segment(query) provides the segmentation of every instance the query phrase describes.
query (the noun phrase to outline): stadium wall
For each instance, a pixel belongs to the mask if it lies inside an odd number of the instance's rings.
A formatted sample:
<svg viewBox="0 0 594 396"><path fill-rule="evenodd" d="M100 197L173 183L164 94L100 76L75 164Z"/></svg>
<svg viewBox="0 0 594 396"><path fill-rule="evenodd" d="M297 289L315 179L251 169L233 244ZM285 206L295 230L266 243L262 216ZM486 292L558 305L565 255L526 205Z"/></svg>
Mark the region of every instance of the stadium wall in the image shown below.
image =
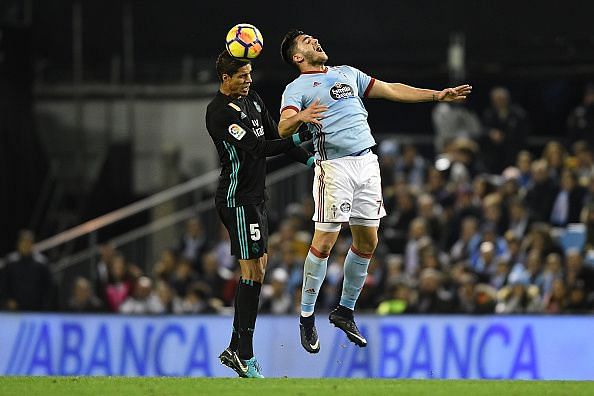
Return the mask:
<svg viewBox="0 0 594 396"><path fill-rule="evenodd" d="M538 379L594 380L594 344L590 341L594 330L594 317L496 316L475 317L465 316L425 316L391 317L359 316L359 324L369 341L369 348L360 349L349 343L343 335L320 316L318 326L321 342L321 353L309 356L299 345L298 328L294 317L263 316L258 319L255 343L255 351L267 377L348 377L431 378ZM217 356L227 345L232 318L217 316L183 316L135 317L102 315L0 314L0 374L7 375L222 376L231 376L232 372L219 364Z"/></svg>

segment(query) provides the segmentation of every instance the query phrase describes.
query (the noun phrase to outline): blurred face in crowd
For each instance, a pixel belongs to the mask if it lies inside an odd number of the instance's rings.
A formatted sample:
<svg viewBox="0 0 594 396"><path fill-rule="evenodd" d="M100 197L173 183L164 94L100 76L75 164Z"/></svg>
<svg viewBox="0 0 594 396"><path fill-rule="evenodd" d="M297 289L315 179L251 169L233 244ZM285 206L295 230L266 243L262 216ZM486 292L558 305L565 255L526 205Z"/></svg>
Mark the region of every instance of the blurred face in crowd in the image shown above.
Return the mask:
<svg viewBox="0 0 594 396"><path fill-rule="evenodd" d="M179 262L176 269L176 274L179 279L186 279L190 276L192 271L192 267L191 263L187 260L183 259L179 261Z"/></svg>
<svg viewBox="0 0 594 396"><path fill-rule="evenodd" d="M509 107L510 97L508 90L499 86L491 91L491 102L494 108L498 110L505 110Z"/></svg>
<svg viewBox="0 0 594 396"><path fill-rule="evenodd" d="M478 223L476 219L471 217L472 218L467 218L463 220L461 234L462 240L466 241L470 240L476 233L478 228Z"/></svg>
<svg viewBox="0 0 594 396"><path fill-rule="evenodd" d="M187 226L187 232L192 238L196 238L201 235L202 235L202 228L200 223L198 219L192 219L188 221Z"/></svg>
<svg viewBox="0 0 594 396"><path fill-rule="evenodd" d="M100 246L100 252L101 260L105 263L109 263L112 259L116 253L116 250L113 244L109 243Z"/></svg>
<svg viewBox="0 0 594 396"><path fill-rule="evenodd" d="M543 154L543 157L548 163L550 167L557 168L563 166L563 161L565 153L563 146L558 142L552 141L546 144Z"/></svg>
<svg viewBox="0 0 594 396"><path fill-rule="evenodd" d="M123 279L125 275L126 271L126 265L124 257L121 255L117 255L115 256L114 256L111 262L111 274L114 279L114 280L118 281Z"/></svg>
<svg viewBox="0 0 594 396"><path fill-rule="evenodd" d="M156 287L156 291L159 298L165 305L170 303L171 302L173 298L173 294L171 289L167 283L162 281L159 281ZM149 293L150 295L150 290Z"/></svg>
<svg viewBox="0 0 594 396"><path fill-rule="evenodd" d="M176 263L176 259L175 254L172 249L167 249L162 252L160 261L165 271L172 271L175 267Z"/></svg>
<svg viewBox="0 0 594 396"><path fill-rule="evenodd" d="M143 300L147 299L150 295L152 290L152 282L149 277L145 277L144 276L139 278L136 284L135 293L136 297L139 299Z"/></svg>
<svg viewBox="0 0 594 396"><path fill-rule="evenodd" d="M556 279L553 281L552 288L552 294L554 298L560 300L565 298L566 294L566 289L564 281L561 279Z"/></svg>
<svg viewBox="0 0 594 396"><path fill-rule="evenodd" d="M524 173L529 173L530 171L532 160L532 155L527 151L520 151L518 154L516 165L521 172Z"/></svg>
<svg viewBox="0 0 594 396"><path fill-rule="evenodd" d="M218 271L219 263L218 265L218 260L216 255L212 253L208 253L210 254L205 254L202 261L204 274L213 275L217 273Z"/></svg>
<svg viewBox="0 0 594 396"><path fill-rule="evenodd" d="M84 278L79 278L75 283L73 294L74 299L79 303L83 303L87 301L91 298L92 292L90 283Z"/></svg>
<svg viewBox="0 0 594 396"><path fill-rule="evenodd" d="M410 225L410 237L413 239L417 240L426 235L426 226L425 222L421 219L417 218L412 221Z"/></svg>
<svg viewBox="0 0 594 396"><path fill-rule="evenodd" d="M494 259L495 255L495 249L493 243L489 242L483 242L480 246L480 254L483 259L486 263L489 263Z"/></svg>
<svg viewBox="0 0 594 396"><path fill-rule="evenodd" d="M21 256L31 256L34 242L34 238L33 234L29 231L21 231L17 244L17 250Z"/></svg>
<svg viewBox="0 0 594 396"><path fill-rule="evenodd" d="M566 191L572 191L574 188L576 184L575 176L572 172L568 170L564 170L562 173L561 178L561 188Z"/></svg>
<svg viewBox="0 0 594 396"><path fill-rule="evenodd" d="M537 274L540 270L541 266L541 256L540 251L538 251L532 250L529 254L526 261L526 267L529 273L535 275L533 274Z"/></svg>
<svg viewBox="0 0 594 396"><path fill-rule="evenodd" d="M408 144L404 146L402 155L403 157L404 162L409 165L412 165L417 154L416 146Z"/></svg>
<svg viewBox="0 0 594 396"><path fill-rule="evenodd" d="M439 289L440 283L440 278L438 273L434 273L430 273L422 274L420 279L419 288L422 292L427 293L435 293Z"/></svg>
<svg viewBox="0 0 594 396"><path fill-rule="evenodd" d="M541 183L545 181L549 178L548 170L548 166L546 161L534 161L532 167L532 175L534 179L537 183Z"/></svg>
<svg viewBox="0 0 594 396"><path fill-rule="evenodd" d="M513 221L517 221L521 220L524 216L525 214L525 210L524 206L520 203L518 202L514 202L509 208L510 219Z"/></svg>
<svg viewBox="0 0 594 396"><path fill-rule="evenodd" d="M567 269L570 271L577 272L581 269L582 265L583 262L582 257L579 251L578 251L571 250L567 252L566 257Z"/></svg>
<svg viewBox="0 0 594 396"><path fill-rule="evenodd" d="M560 271L561 269L562 264L562 260L560 255L555 253L550 253L546 258L546 271L552 273L556 273Z"/></svg>

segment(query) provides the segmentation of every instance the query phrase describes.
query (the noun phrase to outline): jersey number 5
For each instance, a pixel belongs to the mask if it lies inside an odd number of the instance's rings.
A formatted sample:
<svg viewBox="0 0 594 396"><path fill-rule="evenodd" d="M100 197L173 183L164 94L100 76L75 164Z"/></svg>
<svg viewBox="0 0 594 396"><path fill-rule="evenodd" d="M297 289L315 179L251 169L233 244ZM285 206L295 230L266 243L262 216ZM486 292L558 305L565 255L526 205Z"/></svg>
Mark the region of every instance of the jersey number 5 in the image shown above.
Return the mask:
<svg viewBox="0 0 594 396"><path fill-rule="evenodd" d="M249 225L250 227L250 232L251 240L253 241L257 241L260 239L261 235L259 228L259 224L258 223L254 223Z"/></svg>

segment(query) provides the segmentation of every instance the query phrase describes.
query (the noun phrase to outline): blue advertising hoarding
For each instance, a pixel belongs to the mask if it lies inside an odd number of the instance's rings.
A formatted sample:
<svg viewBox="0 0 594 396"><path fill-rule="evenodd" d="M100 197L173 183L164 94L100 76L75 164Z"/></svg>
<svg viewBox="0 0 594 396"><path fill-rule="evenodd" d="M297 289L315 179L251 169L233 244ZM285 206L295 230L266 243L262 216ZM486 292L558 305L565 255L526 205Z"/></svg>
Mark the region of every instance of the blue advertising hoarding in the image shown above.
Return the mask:
<svg viewBox="0 0 594 396"><path fill-rule="evenodd" d="M299 344L298 322L296 317L263 316L258 318L254 346L265 376L274 377L478 378L493 379L557 379L594 380L594 317L546 316L488 316L482 317L460 316L359 316L358 322L369 343L368 348L359 348L350 343L342 333L329 324L323 315L317 317L321 346L320 354L310 356ZM0 314L0 375L110 375L145 376L234 376L230 370L219 363L217 356L228 344L232 318L220 316L140 316L29 314Z"/></svg>

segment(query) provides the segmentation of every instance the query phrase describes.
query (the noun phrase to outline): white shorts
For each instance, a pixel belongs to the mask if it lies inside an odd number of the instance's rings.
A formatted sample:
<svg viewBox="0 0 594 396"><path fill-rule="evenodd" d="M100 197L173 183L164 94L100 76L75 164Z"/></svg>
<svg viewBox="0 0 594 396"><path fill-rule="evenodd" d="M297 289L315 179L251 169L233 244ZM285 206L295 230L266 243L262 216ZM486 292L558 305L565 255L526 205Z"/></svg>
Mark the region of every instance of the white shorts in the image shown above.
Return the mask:
<svg viewBox="0 0 594 396"><path fill-rule="evenodd" d="M348 222L350 218L371 219L380 219L386 215L383 202L380 171L377 156L372 153L359 156L348 156L330 160L316 161L315 174L313 186L313 196L315 203L315 210L312 219L316 222Z"/></svg>

